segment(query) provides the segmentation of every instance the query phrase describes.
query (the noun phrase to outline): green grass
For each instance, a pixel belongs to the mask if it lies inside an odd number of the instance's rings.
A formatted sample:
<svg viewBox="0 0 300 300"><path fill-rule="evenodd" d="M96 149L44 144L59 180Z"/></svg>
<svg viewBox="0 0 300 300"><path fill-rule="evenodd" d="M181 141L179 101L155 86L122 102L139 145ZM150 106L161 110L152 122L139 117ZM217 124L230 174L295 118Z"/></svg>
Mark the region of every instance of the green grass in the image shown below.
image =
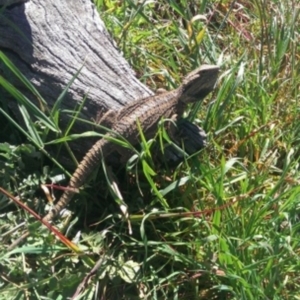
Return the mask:
<svg viewBox="0 0 300 300"><path fill-rule="evenodd" d="M119 182L118 187L108 168L104 177L101 165L97 180L92 180L69 207L73 215L68 224L61 220L57 224L65 235L79 246L79 251L73 251L58 240L43 226L24 210L8 202L8 198L0 193L0 276L0 299L66 299L74 294L79 285L97 262L101 265L81 291L80 299L300 299L300 226L299 218L300 202L299 143L300 139L299 104L300 67L299 62L299 8L294 1L195 1L99 1L97 3L102 18L120 48L143 82L155 89L159 87L174 88L185 73L203 63L220 64L221 70L216 89L201 105L190 107L185 115L208 132L208 146L199 153L187 158L176 168L163 168L152 160L150 143L143 141L141 152L136 154L128 164L126 174L120 171L117 175ZM9 114L4 102L1 106L3 128L0 147L0 185L23 201L41 215L45 214L45 196L39 187L40 183L59 182L67 172L48 151L47 145L67 146L68 140L83 137L69 134L70 128L59 128L59 104L43 114L4 80L0 83L14 95L20 106L28 130L20 131L12 121L4 123L4 114ZM28 229L31 233L25 242L12 250L7 248ZM26 79L21 78L33 94L37 93ZM55 140L50 139L50 131L58 136ZM125 219L121 211L130 213Z"/></svg>

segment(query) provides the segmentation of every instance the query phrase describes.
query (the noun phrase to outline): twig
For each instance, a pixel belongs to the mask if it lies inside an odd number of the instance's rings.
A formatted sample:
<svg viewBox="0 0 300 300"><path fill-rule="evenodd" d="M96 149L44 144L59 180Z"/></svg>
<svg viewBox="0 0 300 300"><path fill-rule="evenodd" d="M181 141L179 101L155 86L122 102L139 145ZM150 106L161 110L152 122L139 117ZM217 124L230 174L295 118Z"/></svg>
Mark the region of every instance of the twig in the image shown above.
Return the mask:
<svg viewBox="0 0 300 300"><path fill-rule="evenodd" d="M103 257L101 257L96 263L95 265L90 272L86 275L82 281L78 286L75 293L74 294L71 299L71 300L75 300L78 295L82 292L87 285L90 278L94 275L95 275L98 270L102 264L103 260Z"/></svg>

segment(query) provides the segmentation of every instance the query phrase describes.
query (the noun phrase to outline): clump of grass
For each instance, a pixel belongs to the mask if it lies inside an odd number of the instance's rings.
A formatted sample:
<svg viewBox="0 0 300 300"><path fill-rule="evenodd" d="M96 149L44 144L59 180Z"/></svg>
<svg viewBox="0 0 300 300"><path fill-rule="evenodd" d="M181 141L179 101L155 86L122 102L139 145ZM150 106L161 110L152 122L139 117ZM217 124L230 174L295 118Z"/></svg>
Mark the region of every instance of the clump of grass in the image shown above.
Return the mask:
<svg viewBox="0 0 300 300"><path fill-rule="evenodd" d="M95 1L105 22L127 59L145 82L154 88L161 87L174 88L182 74L203 63L220 64L222 68L216 90L201 106L191 107L186 115L204 128L209 136L208 148L186 159L175 169L160 169L152 160L147 141L142 142L143 151L135 156L127 176L120 172L119 178L127 177L119 186L123 196L122 202L112 201L110 196L99 197L103 188L94 183L79 196L82 201L72 204L70 209L76 213L71 222L62 230L67 237L75 239L82 252L76 254L58 242L43 228L22 210L13 208L2 195L1 232L2 246L0 251L3 281L1 294L10 299L32 297L48 299L71 297L77 291L81 298L136 299L167 299L171 298L220 299L299 299L299 237L299 135L298 109L300 76L298 59L299 53L299 9L289 1L273 2L224 1L219 3L208 1L192 4L187 1L146 1L137 3L130 1ZM63 172L53 159L55 169L52 165L27 170L24 158L40 154L40 147L49 142L46 135L41 136L37 125L28 117L28 126L32 128L25 144L16 148L6 143L1 145L1 185L22 197L30 205L39 182L45 182ZM6 247L25 230L21 222L24 218L31 234L24 245L8 252ZM45 117L33 108L26 116L38 115L53 130L61 131L55 122L55 109ZM122 218L120 208L124 204L130 212L126 219ZM67 143L69 137L63 135L56 141ZM107 192L104 176L98 175L99 179ZM98 266L94 276L91 272L93 266ZM128 224L132 226L129 235Z"/></svg>

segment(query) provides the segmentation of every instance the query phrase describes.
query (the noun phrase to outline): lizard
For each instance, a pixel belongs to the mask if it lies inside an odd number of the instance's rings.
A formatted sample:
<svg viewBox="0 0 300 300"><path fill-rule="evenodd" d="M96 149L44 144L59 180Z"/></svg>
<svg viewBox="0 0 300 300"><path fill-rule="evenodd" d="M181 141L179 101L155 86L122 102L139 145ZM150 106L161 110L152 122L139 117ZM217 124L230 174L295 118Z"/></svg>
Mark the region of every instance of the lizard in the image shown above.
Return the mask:
<svg viewBox="0 0 300 300"><path fill-rule="evenodd" d="M51 221L70 201L101 161L114 151L122 152L119 146L108 139L110 137L123 136L129 143L134 144L138 142L139 134L137 119L142 129L144 134L147 139L152 138L155 134L159 122L162 117L169 119L176 120L182 116L187 105L203 99L214 87L217 77L219 67L212 65L203 65L184 77L181 85L176 89L140 99L134 101L126 105L116 113L109 112L110 124L112 124L112 130L107 133L105 137L99 140L91 147L77 167L70 180L67 188L58 201L42 220Z"/></svg>

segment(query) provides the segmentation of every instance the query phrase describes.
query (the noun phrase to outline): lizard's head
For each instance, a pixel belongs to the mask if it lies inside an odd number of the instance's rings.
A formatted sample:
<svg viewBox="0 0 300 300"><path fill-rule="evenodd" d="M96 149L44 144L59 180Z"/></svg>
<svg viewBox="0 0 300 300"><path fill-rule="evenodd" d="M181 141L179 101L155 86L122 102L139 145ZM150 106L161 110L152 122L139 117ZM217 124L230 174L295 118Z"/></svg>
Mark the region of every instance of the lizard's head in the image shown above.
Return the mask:
<svg viewBox="0 0 300 300"><path fill-rule="evenodd" d="M216 82L219 69L219 67L214 65L202 65L202 66L193 71L187 75L184 79L181 87L182 89L182 93L179 100L185 103L190 103L198 101L202 99L209 93L212 91Z"/></svg>

